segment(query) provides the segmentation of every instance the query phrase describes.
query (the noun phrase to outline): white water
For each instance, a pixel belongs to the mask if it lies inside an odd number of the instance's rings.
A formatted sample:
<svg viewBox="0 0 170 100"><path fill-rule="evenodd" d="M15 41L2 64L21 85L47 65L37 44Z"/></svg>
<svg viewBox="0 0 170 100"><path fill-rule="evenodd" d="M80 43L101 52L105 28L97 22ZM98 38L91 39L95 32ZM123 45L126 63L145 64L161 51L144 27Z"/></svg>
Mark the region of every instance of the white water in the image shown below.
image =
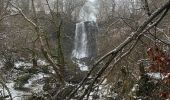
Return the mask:
<svg viewBox="0 0 170 100"><path fill-rule="evenodd" d="M76 24L75 39L74 45L73 56L74 57L77 59L80 59L88 56L87 45L87 35L85 31L85 27L84 22L81 22Z"/></svg>
<svg viewBox="0 0 170 100"><path fill-rule="evenodd" d="M89 69L87 65L86 67L86 64L78 61L77 59L77 62L76 62L79 67L81 71L88 71Z"/></svg>
<svg viewBox="0 0 170 100"><path fill-rule="evenodd" d="M84 64L79 61L79 60L83 58L88 57L87 44L87 36L85 28L85 26L84 22L81 22L76 24L75 36L74 49L72 53L72 57L75 58L76 58L75 64L76 62L77 64L80 68L80 70L86 71L87 69L88 71L88 67Z"/></svg>
<svg viewBox="0 0 170 100"><path fill-rule="evenodd" d="M9 90L12 96L13 100L23 100L24 97L28 97L32 95L32 93L41 93L39 92L43 91L43 85L45 84L40 84L35 81L40 80L44 78L45 77L49 77L49 75L47 74L41 73L37 73L39 74L34 74L23 87L25 88L29 88L31 90L27 91L23 91L14 89L14 84L16 83L12 80L8 80L7 83L5 83ZM32 63L25 62L19 61L20 62L16 62L14 63L16 68L25 67L23 66L30 67L32 66ZM38 59L40 60L38 60L38 65L47 65L48 63L43 60ZM0 60L0 68L3 67L3 64ZM0 91L3 91L3 88L0 83ZM1 93L5 93L6 96L8 94L6 90L3 92Z"/></svg>
<svg viewBox="0 0 170 100"><path fill-rule="evenodd" d="M32 82L36 82L34 81L41 79L44 77L49 77L49 75L46 75L42 73L38 73L38 74L33 76L33 77L29 79L27 84L24 85L25 89L26 88L32 89L28 92L27 91L15 90L14 87L15 82L13 81L9 81L11 82L6 83L7 87L8 87L13 99L14 100L22 100L22 98L26 97L24 96L30 97L28 96L32 96L32 93L41 93L39 92L43 91L43 84L36 84ZM4 92L7 94L7 91Z"/></svg>
<svg viewBox="0 0 170 100"><path fill-rule="evenodd" d="M96 22L96 17L98 12L97 8L98 2L98 0L88 0L81 9L80 11L79 18L79 19L81 22L76 24L75 37L74 44L74 48L72 52L72 58L75 58L76 60L77 61L73 61L81 68L79 69L84 71L88 70L88 68L84 63L80 62L80 59L87 58L89 57L89 53L88 46L87 41L88 43L87 33L86 28L87 28L85 24L85 22L90 21Z"/></svg>
<svg viewBox="0 0 170 100"><path fill-rule="evenodd" d="M8 83L6 83L6 84L9 89L10 92L12 96L13 100L23 100L20 98L23 98L23 96L31 96L32 94L32 93L24 91L16 90L14 88L14 84L16 84L12 81ZM7 91L5 91L6 93L7 95Z"/></svg>

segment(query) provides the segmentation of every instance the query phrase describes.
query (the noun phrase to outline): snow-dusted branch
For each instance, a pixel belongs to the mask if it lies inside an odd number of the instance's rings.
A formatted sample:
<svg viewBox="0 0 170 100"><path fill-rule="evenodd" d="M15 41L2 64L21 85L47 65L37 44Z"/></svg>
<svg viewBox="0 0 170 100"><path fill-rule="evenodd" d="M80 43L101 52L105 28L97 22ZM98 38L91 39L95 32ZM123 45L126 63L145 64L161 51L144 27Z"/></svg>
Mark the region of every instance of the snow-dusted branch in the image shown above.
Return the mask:
<svg viewBox="0 0 170 100"><path fill-rule="evenodd" d="M61 65L56 64L54 60L51 56L47 51L45 47L45 44L42 38L40 30L38 25L36 25L38 24L34 22L25 15L21 9L12 3L10 1L10 3L13 7L19 11L19 15L20 13L22 17L29 23L33 26L35 30L38 37L38 39L40 42L42 52L47 61L51 64L57 76L56 76L60 81L62 84L63 85L65 85L65 82L62 75L61 76L60 67L59 66ZM33 5L34 8L34 3L32 3ZM35 11L35 8L32 9ZM34 0L31 1L33 2ZM36 14L35 12L34 14Z"/></svg>
<svg viewBox="0 0 170 100"><path fill-rule="evenodd" d="M137 37L144 33L148 31L148 30L152 28L160 22L166 14L169 9L170 5L170 0L168 0L163 6L159 8L149 16L149 18L145 21L144 22L137 30L136 32L132 32L124 41L125 42L123 42L118 46L114 49L109 52L100 58L93 66L87 75L84 79L74 91L73 89L73 91L67 99L70 99L78 90L87 80L89 76L90 76L92 72L99 63L105 59L109 57L108 61L105 64L98 72L94 78L92 80L90 85L86 88L84 92L79 99L80 100L91 90L96 81L104 72L108 67L112 61L117 55L119 52L123 50L123 48L124 48L133 41L139 38ZM151 22L159 15L163 12L165 11L159 19L153 23ZM153 24L149 25L151 23Z"/></svg>

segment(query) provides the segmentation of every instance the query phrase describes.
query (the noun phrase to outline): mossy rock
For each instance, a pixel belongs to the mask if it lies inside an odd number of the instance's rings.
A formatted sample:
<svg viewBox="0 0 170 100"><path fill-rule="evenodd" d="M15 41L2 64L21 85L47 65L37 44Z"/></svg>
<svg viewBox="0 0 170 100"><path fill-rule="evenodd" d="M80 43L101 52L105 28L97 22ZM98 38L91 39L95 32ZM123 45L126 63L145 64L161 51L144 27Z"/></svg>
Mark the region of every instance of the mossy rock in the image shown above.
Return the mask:
<svg viewBox="0 0 170 100"><path fill-rule="evenodd" d="M29 73L23 73L25 74L20 74L20 77L19 75L15 81L16 82L14 86L15 90L16 89L24 88L23 87L27 82L28 84L28 80L31 78L31 74Z"/></svg>
<svg viewBox="0 0 170 100"><path fill-rule="evenodd" d="M14 68L17 70L24 73L29 73L34 74L38 73L38 68L31 68L28 66L21 66L18 68Z"/></svg>
<svg viewBox="0 0 170 100"><path fill-rule="evenodd" d="M51 85L46 83L43 87L44 92L45 91L48 91L52 89Z"/></svg>
<svg viewBox="0 0 170 100"><path fill-rule="evenodd" d="M32 96L32 97L25 99L28 100L47 100L43 98L44 97L38 96Z"/></svg>
<svg viewBox="0 0 170 100"><path fill-rule="evenodd" d="M30 68L28 69L27 69L30 74L34 74L38 73L38 69L36 68Z"/></svg>
<svg viewBox="0 0 170 100"><path fill-rule="evenodd" d="M4 65L7 70L12 69L14 66L14 61L10 60L8 60L4 62Z"/></svg>
<svg viewBox="0 0 170 100"><path fill-rule="evenodd" d="M41 69L43 73L48 73L46 74L50 73L49 70L50 70L48 66L41 66Z"/></svg>
<svg viewBox="0 0 170 100"><path fill-rule="evenodd" d="M47 93L43 93L39 94L34 94L30 97L25 100L52 100L50 95Z"/></svg>

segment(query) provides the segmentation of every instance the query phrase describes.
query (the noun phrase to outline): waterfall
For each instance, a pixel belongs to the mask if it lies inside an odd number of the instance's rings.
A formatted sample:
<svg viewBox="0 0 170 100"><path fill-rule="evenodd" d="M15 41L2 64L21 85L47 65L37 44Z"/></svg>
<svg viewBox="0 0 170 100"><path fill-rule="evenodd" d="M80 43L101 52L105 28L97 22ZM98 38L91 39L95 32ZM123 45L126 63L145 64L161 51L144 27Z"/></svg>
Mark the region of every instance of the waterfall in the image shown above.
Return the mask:
<svg viewBox="0 0 170 100"><path fill-rule="evenodd" d="M79 66L81 70L88 70L88 67L87 66L90 61L97 55L96 52L97 52L96 49L96 42L95 35L98 31L98 28L96 22L92 21L82 21L84 22L77 23L76 26L74 42L74 48L72 52L72 58L75 63Z"/></svg>
<svg viewBox="0 0 170 100"><path fill-rule="evenodd" d="M73 57L76 57L74 58L79 59L83 58L88 57L87 44L87 34L86 34L84 22L81 22L76 24L75 38L74 47L75 45L73 52Z"/></svg>
<svg viewBox="0 0 170 100"><path fill-rule="evenodd" d="M74 62L79 66L80 70L84 70L82 71L88 70L88 64L96 55L96 44L95 35L98 31L98 28L96 22L97 8L96 10L97 4L97 0L89 0L89 1L85 3L85 5L81 8L80 12L79 19L81 22L77 23L76 26L74 41L74 48L72 52L72 58L73 62Z"/></svg>

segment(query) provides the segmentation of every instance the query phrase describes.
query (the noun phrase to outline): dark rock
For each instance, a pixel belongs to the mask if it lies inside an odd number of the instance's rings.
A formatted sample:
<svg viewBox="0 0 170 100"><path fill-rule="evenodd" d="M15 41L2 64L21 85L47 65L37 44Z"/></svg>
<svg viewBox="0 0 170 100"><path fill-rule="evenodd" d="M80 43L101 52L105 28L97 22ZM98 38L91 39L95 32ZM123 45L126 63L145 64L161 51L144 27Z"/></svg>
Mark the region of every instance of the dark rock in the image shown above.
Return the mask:
<svg viewBox="0 0 170 100"><path fill-rule="evenodd" d="M89 59L96 57L97 53L96 44L96 35L98 32L98 28L96 22L92 21L87 21L85 22L84 22L86 30L87 36L87 44L88 54L88 58L91 58Z"/></svg>
<svg viewBox="0 0 170 100"><path fill-rule="evenodd" d="M59 94L58 92L54 97L53 95L53 100L65 100L66 96L67 96L71 93L70 92L76 87L72 85L69 85L67 86L63 89L60 91L59 90Z"/></svg>

